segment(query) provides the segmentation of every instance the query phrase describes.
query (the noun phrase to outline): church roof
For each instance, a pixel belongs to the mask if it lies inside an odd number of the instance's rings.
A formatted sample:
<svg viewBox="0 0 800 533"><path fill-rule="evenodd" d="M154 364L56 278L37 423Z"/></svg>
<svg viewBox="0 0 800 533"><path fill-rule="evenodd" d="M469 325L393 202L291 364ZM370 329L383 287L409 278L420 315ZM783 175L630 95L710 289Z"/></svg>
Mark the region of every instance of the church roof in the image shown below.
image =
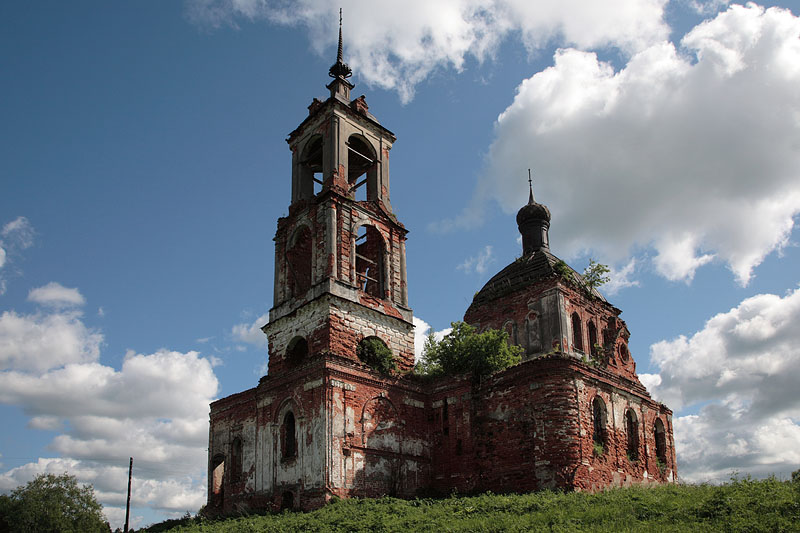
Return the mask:
<svg viewBox="0 0 800 533"><path fill-rule="evenodd" d="M546 249L540 249L530 254L519 258L504 268L489 280L473 299L473 305L489 302L503 296L522 290L539 281L556 276L561 276L566 268L578 285L583 285L583 278L580 274ZM608 303L604 297L594 288L592 294L601 301Z"/></svg>

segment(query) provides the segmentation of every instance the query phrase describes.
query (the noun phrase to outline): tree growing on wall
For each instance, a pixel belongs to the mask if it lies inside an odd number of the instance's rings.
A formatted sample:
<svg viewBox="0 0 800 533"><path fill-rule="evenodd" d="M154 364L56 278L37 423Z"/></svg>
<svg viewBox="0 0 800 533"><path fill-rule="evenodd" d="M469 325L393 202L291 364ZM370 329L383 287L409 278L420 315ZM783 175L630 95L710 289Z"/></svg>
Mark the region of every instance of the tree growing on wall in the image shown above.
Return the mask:
<svg viewBox="0 0 800 533"><path fill-rule="evenodd" d="M102 507L96 500L93 487L89 485L79 486L74 476L65 473L58 476L51 474L41 474L24 486L18 487L9 495L0 495L0 531L12 533L23 532L97 533L109 533L110 529L102 513Z"/></svg>
<svg viewBox="0 0 800 533"><path fill-rule="evenodd" d="M591 258L589 264L582 274L584 285L590 294L597 288L610 281L610 277L606 275L611 271L607 265L596 262Z"/></svg>
<svg viewBox="0 0 800 533"><path fill-rule="evenodd" d="M372 336L364 338L357 346L357 355L360 360L380 373L385 375L389 375L397 369L392 352L380 338Z"/></svg>
<svg viewBox="0 0 800 533"><path fill-rule="evenodd" d="M508 332L490 329L480 333L471 325L460 321L451 323L452 331L443 337L442 341L437 341L431 333L426 340L423 355L416 368L417 374L428 375L452 375L470 373L475 379L504 369L520 362L522 350L519 346L510 345Z"/></svg>

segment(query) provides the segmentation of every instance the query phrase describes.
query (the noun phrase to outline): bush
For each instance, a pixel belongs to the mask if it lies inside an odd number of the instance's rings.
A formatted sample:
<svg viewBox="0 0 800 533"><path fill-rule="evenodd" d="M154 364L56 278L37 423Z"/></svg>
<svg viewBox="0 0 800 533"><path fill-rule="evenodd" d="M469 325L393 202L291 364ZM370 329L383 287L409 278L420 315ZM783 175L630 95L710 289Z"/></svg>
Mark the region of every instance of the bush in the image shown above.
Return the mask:
<svg viewBox="0 0 800 533"><path fill-rule="evenodd" d="M0 496L0 531L17 532L108 533L110 529L102 514L102 507L95 498L94 491L91 485L78 486L76 478L65 473L59 476L51 474L41 474L24 486L16 489L8 496Z"/></svg>
<svg viewBox="0 0 800 533"><path fill-rule="evenodd" d="M357 355L361 361L380 373L386 375L390 374L397 369L392 352L380 338L376 337L366 337L357 345Z"/></svg>
<svg viewBox="0 0 800 533"><path fill-rule="evenodd" d="M431 333L426 340L422 359L417 366L417 373L424 375L453 375L469 373L476 379L515 365L521 361L522 348L508 344L508 336L507 332L490 329L478 334L474 327L462 322L453 322L451 332L440 341L436 341Z"/></svg>

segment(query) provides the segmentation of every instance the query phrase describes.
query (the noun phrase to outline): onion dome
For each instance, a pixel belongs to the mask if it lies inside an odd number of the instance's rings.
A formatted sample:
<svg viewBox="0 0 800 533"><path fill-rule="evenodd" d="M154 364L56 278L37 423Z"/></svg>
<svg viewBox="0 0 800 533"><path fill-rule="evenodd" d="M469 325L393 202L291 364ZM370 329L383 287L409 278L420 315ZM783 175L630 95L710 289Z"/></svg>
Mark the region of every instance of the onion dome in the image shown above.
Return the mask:
<svg viewBox="0 0 800 533"><path fill-rule="evenodd" d="M516 218L519 230L522 236L523 252L524 257L538 250L549 250L549 238L548 233L551 217L550 211L546 206L535 201L532 189L532 181L529 174L529 188L530 190L528 203L519 210Z"/></svg>

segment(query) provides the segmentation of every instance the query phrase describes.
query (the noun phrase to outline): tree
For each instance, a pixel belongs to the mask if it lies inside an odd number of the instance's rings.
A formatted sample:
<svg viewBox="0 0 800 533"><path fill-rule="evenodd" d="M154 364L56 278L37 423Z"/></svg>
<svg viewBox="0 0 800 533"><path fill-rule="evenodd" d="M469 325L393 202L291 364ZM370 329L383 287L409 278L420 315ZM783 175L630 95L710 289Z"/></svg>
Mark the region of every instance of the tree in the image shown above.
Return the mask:
<svg viewBox="0 0 800 533"><path fill-rule="evenodd" d="M436 341L432 334L426 339L422 359L417 366L417 373L424 375L449 375L471 373L475 379L506 368L520 362L522 350L517 346L508 344L508 334L504 331L489 329L479 334L474 327L464 322L453 322L451 332L440 341Z"/></svg>
<svg viewBox="0 0 800 533"><path fill-rule="evenodd" d="M16 533L109 533L110 529L102 513L102 506L97 502L91 485L79 486L74 476L65 473L59 476L51 474L41 474L25 485L14 490L11 495L0 497L0 531Z"/></svg>
<svg viewBox="0 0 800 533"><path fill-rule="evenodd" d="M611 271L607 265L596 262L591 258L589 264L582 274L584 285L590 294L597 288L610 281L610 277L606 275Z"/></svg>
<svg viewBox="0 0 800 533"><path fill-rule="evenodd" d="M389 375L397 369L392 352L380 338L372 336L364 338L357 346L357 355L360 360L380 373L385 375Z"/></svg>

